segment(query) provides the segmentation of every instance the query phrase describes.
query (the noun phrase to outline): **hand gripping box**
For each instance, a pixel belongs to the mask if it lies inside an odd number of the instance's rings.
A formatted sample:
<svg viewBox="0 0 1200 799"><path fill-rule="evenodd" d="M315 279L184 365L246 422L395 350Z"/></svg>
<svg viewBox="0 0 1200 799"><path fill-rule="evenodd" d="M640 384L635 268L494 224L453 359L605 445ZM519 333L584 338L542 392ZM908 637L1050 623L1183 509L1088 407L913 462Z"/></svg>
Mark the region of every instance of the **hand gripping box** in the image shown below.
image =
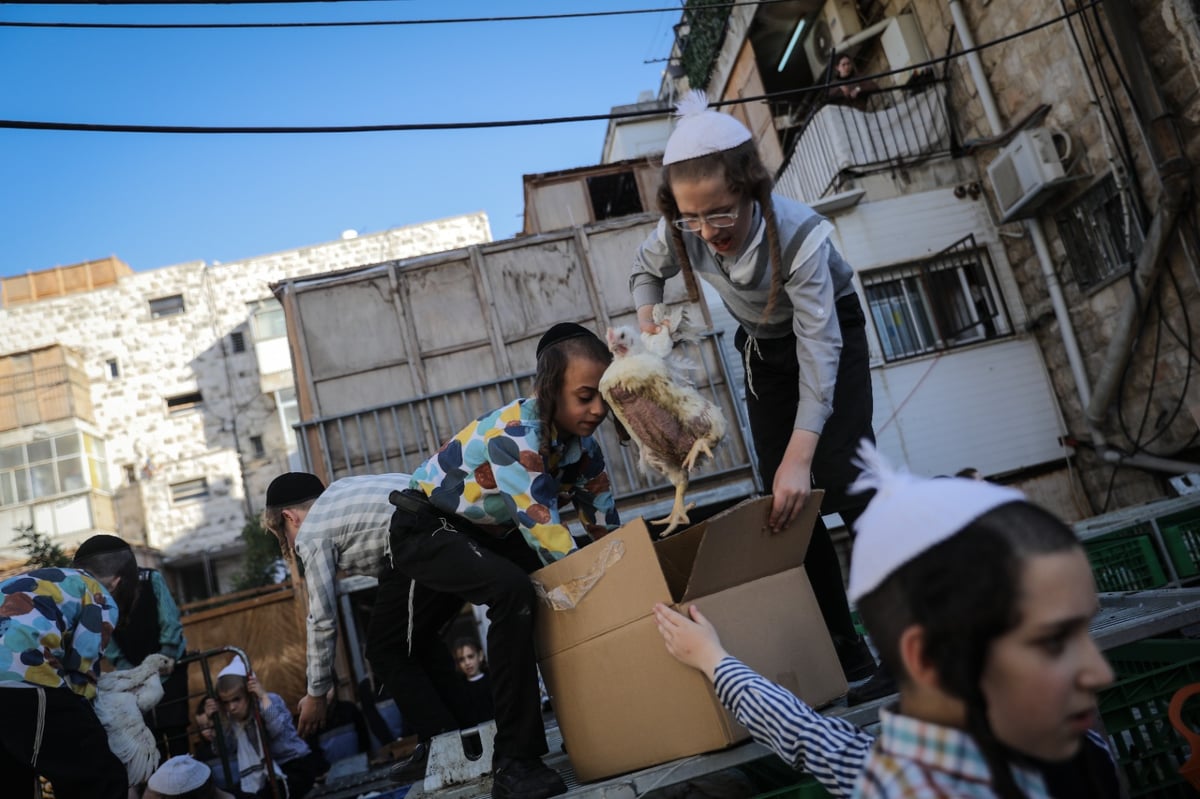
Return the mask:
<svg viewBox="0 0 1200 799"><path fill-rule="evenodd" d="M845 693L847 685L802 562L822 496L815 491L798 520L775 536L764 529L771 498L749 500L666 539L654 542L641 518L532 575L545 596L537 611L536 638L539 660L572 766L580 780L590 781L721 748L748 738L748 734L718 702L708 678L669 656L651 615L654 603L661 601L680 608L693 603L714 624L726 649L755 670L817 707Z"/></svg>

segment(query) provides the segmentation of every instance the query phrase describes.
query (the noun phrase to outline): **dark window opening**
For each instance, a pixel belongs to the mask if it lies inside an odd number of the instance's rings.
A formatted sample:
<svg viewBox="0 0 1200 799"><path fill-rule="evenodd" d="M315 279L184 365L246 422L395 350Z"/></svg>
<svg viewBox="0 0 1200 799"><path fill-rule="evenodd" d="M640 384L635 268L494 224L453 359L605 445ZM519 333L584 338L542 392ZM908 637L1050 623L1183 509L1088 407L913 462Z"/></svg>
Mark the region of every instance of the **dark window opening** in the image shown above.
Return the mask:
<svg viewBox="0 0 1200 799"><path fill-rule="evenodd" d="M244 333L240 331L236 331L230 334L231 348L234 353L241 353L246 351L245 337Z"/></svg>
<svg viewBox="0 0 1200 799"><path fill-rule="evenodd" d="M1013 331L986 250L977 246L973 236L968 236L933 257L904 265L864 273L862 278L864 291L885 361L890 362L1011 335Z"/></svg>
<svg viewBox="0 0 1200 799"><path fill-rule="evenodd" d="M596 221L640 213L644 210L641 201L635 176L632 170L613 174L596 176L587 179L588 190Z"/></svg>
<svg viewBox="0 0 1200 799"><path fill-rule="evenodd" d="M265 457L265 449L263 439L261 435L254 435L250 436L250 443L254 457L259 458Z"/></svg>
<svg viewBox="0 0 1200 799"><path fill-rule="evenodd" d="M1069 207L1055 217L1073 274L1082 291L1099 286L1130 271L1140 254L1143 243L1143 234L1132 203L1126 194L1119 191L1113 176L1110 174L1090 188Z"/></svg>
<svg viewBox="0 0 1200 799"><path fill-rule="evenodd" d="M174 315L182 313L186 310L183 296L178 294L149 300L149 305L151 318L155 319Z"/></svg>
<svg viewBox="0 0 1200 799"><path fill-rule="evenodd" d="M194 392L166 398L168 415L176 415L199 409L203 404L203 400L201 392Z"/></svg>
<svg viewBox="0 0 1200 799"><path fill-rule="evenodd" d="M111 380L120 377L120 367L117 359L113 358L106 361L106 367L108 376Z"/></svg>
<svg viewBox="0 0 1200 799"><path fill-rule="evenodd" d="M172 502L176 504L204 499L209 496L209 486L206 478L198 478L177 483L171 484L170 489Z"/></svg>

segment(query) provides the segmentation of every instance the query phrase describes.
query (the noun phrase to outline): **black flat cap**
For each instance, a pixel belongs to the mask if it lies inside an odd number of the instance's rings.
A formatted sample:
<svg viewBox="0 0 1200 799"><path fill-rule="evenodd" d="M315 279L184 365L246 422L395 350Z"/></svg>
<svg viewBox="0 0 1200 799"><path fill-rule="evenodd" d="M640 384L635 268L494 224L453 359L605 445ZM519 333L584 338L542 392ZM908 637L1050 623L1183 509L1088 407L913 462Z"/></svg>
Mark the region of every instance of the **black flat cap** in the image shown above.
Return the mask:
<svg viewBox="0 0 1200 799"><path fill-rule="evenodd" d="M564 340L581 337L591 337L600 340L592 331L576 323L570 322L560 322L552 326L539 340L536 350L536 356L540 356L545 349Z"/></svg>
<svg viewBox="0 0 1200 799"><path fill-rule="evenodd" d="M289 472L277 477L269 484L266 494L266 507L270 509L283 508L294 506L315 498L321 495L325 489L324 483L314 474L303 472Z"/></svg>

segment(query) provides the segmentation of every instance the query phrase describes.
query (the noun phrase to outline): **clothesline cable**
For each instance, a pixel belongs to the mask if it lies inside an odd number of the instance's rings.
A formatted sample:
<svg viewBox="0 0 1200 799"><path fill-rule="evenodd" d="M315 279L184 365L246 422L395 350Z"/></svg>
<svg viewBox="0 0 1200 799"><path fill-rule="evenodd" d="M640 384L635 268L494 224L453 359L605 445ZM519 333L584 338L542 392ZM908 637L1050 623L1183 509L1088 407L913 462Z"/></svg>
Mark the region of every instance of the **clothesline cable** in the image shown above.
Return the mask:
<svg viewBox="0 0 1200 799"><path fill-rule="evenodd" d="M0 119L0 129L15 129L49 131L128 133L224 135L235 134L323 134L486 129L536 126L622 119L663 114L662 108L574 116L466 122L422 123L398 123L367 125L273 126L216 126L83 123ZM1032 26L957 52L900 68L862 77L861 80L875 79L935 66L1024 37L1073 17L1098 4L1102 0L1091 0L1076 8ZM801 88L713 102L711 106L720 107L801 96L807 93L825 91L825 86L818 85Z"/></svg>

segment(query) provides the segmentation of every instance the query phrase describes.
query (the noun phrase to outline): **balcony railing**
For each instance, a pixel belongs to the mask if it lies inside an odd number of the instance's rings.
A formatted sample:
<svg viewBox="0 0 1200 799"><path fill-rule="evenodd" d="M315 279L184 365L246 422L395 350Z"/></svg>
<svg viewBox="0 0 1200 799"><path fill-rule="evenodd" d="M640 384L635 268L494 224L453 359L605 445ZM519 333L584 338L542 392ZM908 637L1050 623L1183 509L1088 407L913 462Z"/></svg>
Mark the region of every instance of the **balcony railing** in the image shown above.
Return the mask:
<svg viewBox="0 0 1200 799"><path fill-rule="evenodd" d="M841 189L849 178L908 166L951 153L951 130L945 104L945 83L931 83L915 91L910 88L882 89L865 96L855 105L826 102L809 115L777 179L776 192L810 204Z"/></svg>

